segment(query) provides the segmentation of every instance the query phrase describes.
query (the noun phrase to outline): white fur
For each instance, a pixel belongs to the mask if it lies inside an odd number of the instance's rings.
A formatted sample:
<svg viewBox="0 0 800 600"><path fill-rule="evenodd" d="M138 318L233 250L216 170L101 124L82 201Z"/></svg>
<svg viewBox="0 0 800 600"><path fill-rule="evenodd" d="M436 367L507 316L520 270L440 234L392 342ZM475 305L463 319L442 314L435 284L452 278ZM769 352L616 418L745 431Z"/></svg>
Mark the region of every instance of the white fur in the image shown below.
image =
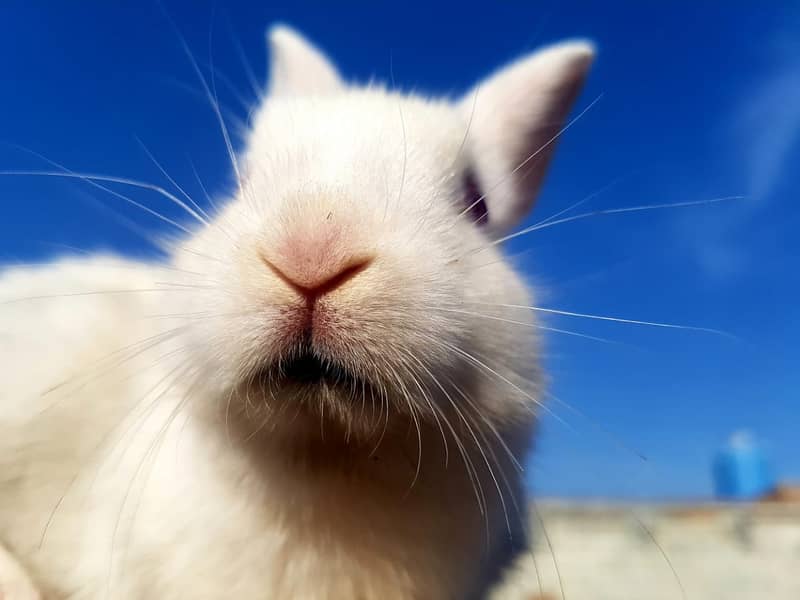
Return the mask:
<svg viewBox="0 0 800 600"><path fill-rule="evenodd" d="M38 590L26 572L6 549L0 546L0 598L5 598L13 600L40 600L41 597Z"/></svg>
<svg viewBox="0 0 800 600"><path fill-rule="evenodd" d="M372 88L345 86L325 58L298 35L283 27L272 30L272 92L259 110L246 150L238 157L241 185L208 226L198 223L194 235L175 243L169 265L150 265L104 256L6 270L0 281L0 539L26 568L47 598L381 598L456 599L480 597L524 540L522 476L508 454L525 455L534 420L538 380L534 328L519 323L529 317L492 304L530 304L529 290L495 248L484 249L494 228L507 229L527 208L542 174L526 170L536 185L524 185L514 167L546 141L530 131L552 130L554 114L562 121L588 64L586 45L558 46L519 63L481 85L474 112L469 94L460 105ZM269 363L286 360L305 306L294 284L337 273L355 261L366 266L316 302L314 350L373 382L378 394L329 390L299 397L256 377ZM471 168L488 194L490 229L463 217L463 177Z"/></svg>

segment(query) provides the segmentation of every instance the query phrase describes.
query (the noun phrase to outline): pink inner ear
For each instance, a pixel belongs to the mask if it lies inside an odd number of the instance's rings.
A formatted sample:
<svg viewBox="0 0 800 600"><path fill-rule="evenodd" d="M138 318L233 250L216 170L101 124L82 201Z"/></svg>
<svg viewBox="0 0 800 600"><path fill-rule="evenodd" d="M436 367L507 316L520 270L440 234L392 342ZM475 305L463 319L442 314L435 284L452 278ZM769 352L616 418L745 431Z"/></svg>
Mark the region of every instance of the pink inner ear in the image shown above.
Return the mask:
<svg viewBox="0 0 800 600"><path fill-rule="evenodd" d="M464 177L464 201L466 210L473 222L479 225L487 225L489 218L488 209L480 187L478 184L475 174L472 170L468 170Z"/></svg>

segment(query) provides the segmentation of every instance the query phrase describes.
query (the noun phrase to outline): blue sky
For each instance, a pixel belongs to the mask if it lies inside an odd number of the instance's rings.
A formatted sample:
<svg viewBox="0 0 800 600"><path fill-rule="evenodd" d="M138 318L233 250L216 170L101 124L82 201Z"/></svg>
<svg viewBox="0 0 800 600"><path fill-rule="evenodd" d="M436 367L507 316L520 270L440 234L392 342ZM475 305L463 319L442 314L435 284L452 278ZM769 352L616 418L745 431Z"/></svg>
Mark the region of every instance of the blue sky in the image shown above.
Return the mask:
<svg viewBox="0 0 800 600"><path fill-rule="evenodd" d="M759 437L780 476L800 479L800 349L800 268L800 201L800 11L786 3L621 3L543 2L441 5L354 2L334 8L332 3L224 2L164 2L204 68L213 60L221 100L231 118L245 118L254 96L242 55L260 82L267 72L263 33L277 19L295 25L330 53L348 78L389 80L391 60L398 85L444 93L463 91L494 67L542 44L566 37L591 37L600 54L579 106L584 107L602 93L602 98L565 134L533 219L540 219L594 193L586 206L598 209L743 195L745 200L708 206L597 217L554 227L514 240L507 249L540 290L540 304L571 311L722 329L739 338L571 318L551 318L548 324L614 340L610 344L554 335L547 340L546 358L554 395L582 414L553 401L552 408L567 424L546 415L528 477L542 494L638 497L693 497L710 495L710 463L714 453L734 430L747 429ZM156 3L60 3L13 0L4 4L0 35L0 169L46 168L47 164L13 146L25 146L72 169L160 180L137 137L192 194L202 195L191 170L194 163L209 190L223 190L231 177L218 129L172 29ZM45 179L0 177L0 259L15 261L46 257L69 248L110 248L137 256L153 252L104 205L151 232L160 226L85 185ZM135 197L169 211L154 195Z"/></svg>

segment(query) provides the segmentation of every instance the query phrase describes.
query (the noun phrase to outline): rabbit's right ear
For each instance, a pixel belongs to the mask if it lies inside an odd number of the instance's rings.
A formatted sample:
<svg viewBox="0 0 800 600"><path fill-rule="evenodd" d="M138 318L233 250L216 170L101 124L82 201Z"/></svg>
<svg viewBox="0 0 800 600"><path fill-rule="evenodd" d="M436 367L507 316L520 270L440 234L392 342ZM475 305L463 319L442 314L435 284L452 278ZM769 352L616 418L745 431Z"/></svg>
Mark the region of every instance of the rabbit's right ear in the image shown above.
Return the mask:
<svg viewBox="0 0 800 600"><path fill-rule="evenodd" d="M268 95L273 96L302 95L314 95L330 93L341 89L343 84L335 68L321 51L294 30L284 25L276 25L269 30L267 37L270 49L270 61Z"/></svg>

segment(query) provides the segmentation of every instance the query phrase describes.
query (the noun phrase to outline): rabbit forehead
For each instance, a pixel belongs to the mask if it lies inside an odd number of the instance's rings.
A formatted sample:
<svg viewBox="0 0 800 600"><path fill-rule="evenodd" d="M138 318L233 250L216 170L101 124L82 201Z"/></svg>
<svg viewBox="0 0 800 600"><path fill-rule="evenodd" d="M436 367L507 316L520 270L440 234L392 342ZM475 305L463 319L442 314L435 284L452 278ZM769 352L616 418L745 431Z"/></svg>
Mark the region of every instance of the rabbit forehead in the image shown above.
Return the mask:
<svg viewBox="0 0 800 600"><path fill-rule="evenodd" d="M328 96L276 98L268 100L256 116L247 151L247 169L267 171L275 178L300 174L304 179L342 186L380 184L385 190L400 174L413 175L415 179L439 179L452 170L468 125L450 102L392 93L376 87L350 89Z"/></svg>

